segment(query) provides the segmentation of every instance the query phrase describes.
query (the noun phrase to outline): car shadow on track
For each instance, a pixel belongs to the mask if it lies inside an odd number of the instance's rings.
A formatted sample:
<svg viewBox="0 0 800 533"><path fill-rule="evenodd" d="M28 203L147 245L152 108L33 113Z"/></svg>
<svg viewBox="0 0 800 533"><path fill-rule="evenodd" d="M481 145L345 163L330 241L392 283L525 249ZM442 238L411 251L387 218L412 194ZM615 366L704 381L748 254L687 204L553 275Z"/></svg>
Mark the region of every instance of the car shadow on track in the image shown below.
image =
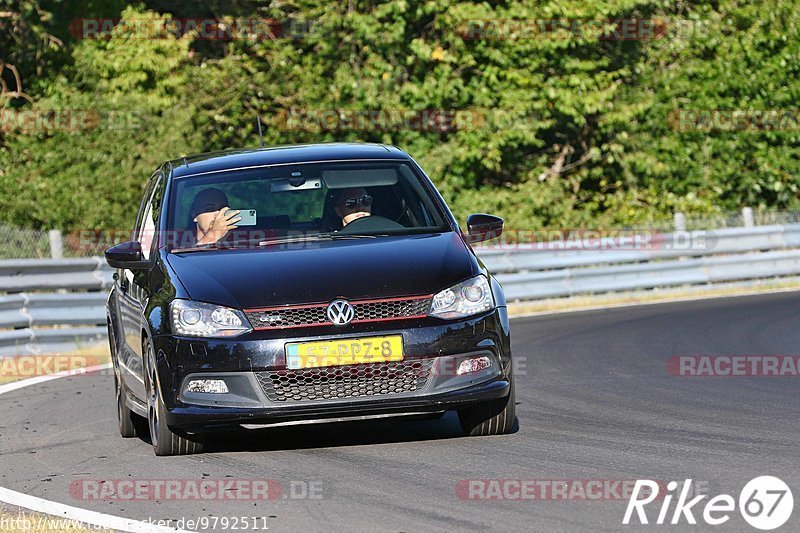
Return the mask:
<svg viewBox="0 0 800 533"><path fill-rule="evenodd" d="M425 441L458 438L466 438L462 430L455 412L448 412L439 419L428 419L412 417L375 420L341 422L248 430L243 429L207 435L205 441L205 452L222 452L300 450L307 449Z"/></svg>
<svg viewBox="0 0 800 533"><path fill-rule="evenodd" d="M210 434L206 439L206 451L215 452L300 450L327 447L340 447L444 439L462 437L463 433L455 413L448 413L439 420L426 420L403 418L342 422L248 430L243 429L221 434Z"/></svg>

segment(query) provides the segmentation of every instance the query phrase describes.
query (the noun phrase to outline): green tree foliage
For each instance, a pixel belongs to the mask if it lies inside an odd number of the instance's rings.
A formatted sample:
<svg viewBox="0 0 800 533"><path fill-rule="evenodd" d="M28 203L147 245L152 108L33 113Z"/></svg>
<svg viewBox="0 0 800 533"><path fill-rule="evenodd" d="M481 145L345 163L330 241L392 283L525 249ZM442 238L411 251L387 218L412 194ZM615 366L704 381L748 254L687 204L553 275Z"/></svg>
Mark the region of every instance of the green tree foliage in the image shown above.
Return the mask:
<svg viewBox="0 0 800 533"><path fill-rule="evenodd" d="M729 131L701 128L677 117L705 110L795 110L798 99L800 4L797 0L669 2L665 0L616 0L457 2L447 0L327 2L296 0L263 6L251 1L170 3L154 0L121 13L128 19L219 17L233 24L244 18L290 21L275 38L240 39L229 42L206 41L194 35L141 40L117 31L109 40L76 40L63 30L73 18L116 15L122 8L114 3L87 4L80 13L66 4L18 0L15 14L29 29L0 36L0 57L18 57L32 81L35 103L16 102L15 106L33 110L94 109L107 118L83 131L6 132L0 148L0 218L33 227L98 228L129 226L141 184L160 161L195 152L257 145L255 113L265 119L267 144L345 140L383 142L400 146L421 162L461 220L473 211L496 212L516 228L560 228L642 224L669 219L675 209L702 215L746 206L797 207L799 126L783 131ZM532 38L467 38L468 21L496 20L660 20L654 39L617 40L566 30ZM287 118L330 112L344 117L375 111L412 113L433 110L467 112L451 131L410 128L341 128L287 127ZM47 34L64 43L43 54L41 37Z"/></svg>
<svg viewBox="0 0 800 533"><path fill-rule="evenodd" d="M118 229L132 226L144 182L161 161L204 149L202 141L192 127L193 105L187 92L190 36L182 38L144 39L114 37L108 40L83 40L74 48L74 65L55 78L31 109L38 121L27 127L21 120L8 126L19 126L19 134L10 136L0 154L0 199L4 219L10 222L68 229ZM130 18L142 15L129 8L123 15ZM50 126L60 119L67 127Z"/></svg>
<svg viewBox="0 0 800 533"><path fill-rule="evenodd" d="M726 131L727 114L692 113L707 110L741 110L749 115L769 109L797 113L800 107L800 5L795 1L772 0L765 2L730 1L724 2L701 2L688 13L676 13L692 21L676 38L656 41L640 69L642 74L636 84L626 88L624 99L631 114L628 120L631 127L616 135L624 149L619 162L625 188L700 199L705 203L731 209L739 206L797 208L800 182L800 125L797 120L783 120L789 128L779 131ZM713 129L703 128L703 119L717 116ZM674 113L688 110L683 125ZM702 126L698 131L681 131L695 126Z"/></svg>

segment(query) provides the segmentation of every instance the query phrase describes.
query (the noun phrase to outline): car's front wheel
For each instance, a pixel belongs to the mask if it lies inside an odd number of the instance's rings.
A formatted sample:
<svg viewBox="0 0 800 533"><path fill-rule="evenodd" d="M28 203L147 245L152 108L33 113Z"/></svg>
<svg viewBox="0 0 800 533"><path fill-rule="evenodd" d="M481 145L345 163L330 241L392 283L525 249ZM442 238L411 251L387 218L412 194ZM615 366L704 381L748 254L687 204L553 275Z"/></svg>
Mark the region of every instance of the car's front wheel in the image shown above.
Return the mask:
<svg viewBox="0 0 800 533"><path fill-rule="evenodd" d="M157 456L189 455L203 452L203 443L177 434L170 430L166 423L166 410L161 395L157 377L154 352L151 344L146 342L145 351L146 363L145 384L147 393L148 415L148 423L152 445Z"/></svg>
<svg viewBox="0 0 800 533"><path fill-rule="evenodd" d="M510 394L503 398L482 403L458 410L458 415L462 428L467 435L472 436L498 435L512 433L516 419L515 408L515 389L513 376L510 380Z"/></svg>

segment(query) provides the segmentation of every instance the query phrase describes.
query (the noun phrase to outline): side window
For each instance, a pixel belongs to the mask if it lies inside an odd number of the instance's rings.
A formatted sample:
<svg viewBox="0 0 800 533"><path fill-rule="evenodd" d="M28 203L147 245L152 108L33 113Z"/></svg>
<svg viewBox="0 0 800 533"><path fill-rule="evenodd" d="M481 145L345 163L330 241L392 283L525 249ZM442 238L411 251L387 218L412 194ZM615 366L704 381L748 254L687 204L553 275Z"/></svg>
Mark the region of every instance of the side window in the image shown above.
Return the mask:
<svg viewBox="0 0 800 533"><path fill-rule="evenodd" d="M155 180L153 175L149 180L145 188L143 196L137 214L131 237L132 240L138 240L138 238L142 224L143 215L149 202L147 201L151 198L154 182Z"/></svg>
<svg viewBox="0 0 800 533"><path fill-rule="evenodd" d="M149 260L151 256L158 226L158 220L160 212L160 204L163 197L163 176L159 171L151 180L151 186L149 187L142 206L142 213L137 231L137 235L136 239L141 243L143 258Z"/></svg>
<svg viewBox="0 0 800 533"><path fill-rule="evenodd" d="M155 233L155 225L153 219L153 213L152 202L148 202L144 213L143 222L138 239L141 244L143 258L148 260L150 259L152 246Z"/></svg>

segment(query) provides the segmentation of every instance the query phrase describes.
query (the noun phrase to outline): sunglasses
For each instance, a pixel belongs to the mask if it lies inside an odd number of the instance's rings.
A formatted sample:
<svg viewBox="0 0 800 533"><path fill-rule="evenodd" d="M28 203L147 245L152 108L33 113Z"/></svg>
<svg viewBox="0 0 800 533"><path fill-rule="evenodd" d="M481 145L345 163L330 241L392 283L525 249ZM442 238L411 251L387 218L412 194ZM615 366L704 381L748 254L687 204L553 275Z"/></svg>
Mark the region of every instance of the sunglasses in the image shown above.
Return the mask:
<svg viewBox="0 0 800 533"><path fill-rule="evenodd" d="M353 207L357 205L368 208L372 206L373 198L369 195L364 195L359 197L351 198L346 199L345 204L346 207Z"/></svg>

